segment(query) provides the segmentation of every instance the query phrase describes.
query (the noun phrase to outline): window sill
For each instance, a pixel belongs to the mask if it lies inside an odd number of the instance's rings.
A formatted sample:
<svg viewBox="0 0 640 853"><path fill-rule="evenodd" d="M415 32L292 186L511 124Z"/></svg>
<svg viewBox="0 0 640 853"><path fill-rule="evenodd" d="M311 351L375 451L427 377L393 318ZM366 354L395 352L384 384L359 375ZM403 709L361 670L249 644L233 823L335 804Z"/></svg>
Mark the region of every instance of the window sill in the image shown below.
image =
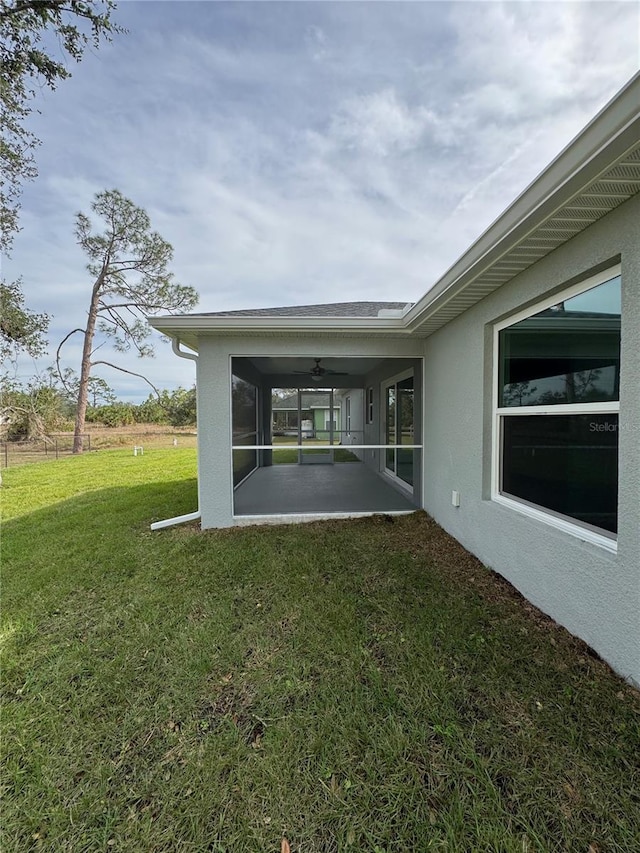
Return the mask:
<svg viewBox="0 0 640 853"><path fill-rule="evenodd" d="M500 494L496 494L491 498L494 502L513 510L522 515L540 522L572 536L584 542L598 546L613 554L617 554L618 546L617 540L580 526L569 521Z"/></svg>

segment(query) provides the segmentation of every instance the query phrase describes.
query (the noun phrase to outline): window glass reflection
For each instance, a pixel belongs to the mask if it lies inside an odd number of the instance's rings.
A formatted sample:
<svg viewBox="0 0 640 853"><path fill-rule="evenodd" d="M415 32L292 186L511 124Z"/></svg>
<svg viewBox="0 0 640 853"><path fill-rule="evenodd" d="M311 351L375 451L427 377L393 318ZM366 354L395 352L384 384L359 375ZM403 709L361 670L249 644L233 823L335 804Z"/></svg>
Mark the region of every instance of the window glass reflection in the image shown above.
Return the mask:
<svg viewBox="0 0 640 853"><path fill-rule="evenodd" d="M501 331L499 335L501 381L499 406L506 407L613 401L619 399L621 277L617 277L557 304Z"/></svg>

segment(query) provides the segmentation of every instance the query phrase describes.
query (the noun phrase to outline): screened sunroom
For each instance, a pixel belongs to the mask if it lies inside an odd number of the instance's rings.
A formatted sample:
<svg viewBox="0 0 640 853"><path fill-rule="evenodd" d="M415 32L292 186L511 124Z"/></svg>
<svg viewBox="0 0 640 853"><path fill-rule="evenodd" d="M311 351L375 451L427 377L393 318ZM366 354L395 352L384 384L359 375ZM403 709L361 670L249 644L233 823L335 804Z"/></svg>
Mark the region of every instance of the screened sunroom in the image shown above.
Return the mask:
<svg viewBox="0 0 640 853"><path fill-rule="evenodd" d="M357 357L232 357L230 361L233 489L233 515L239 522L281 515L312 516L412 512L421 504L421 359Z"/></svg>

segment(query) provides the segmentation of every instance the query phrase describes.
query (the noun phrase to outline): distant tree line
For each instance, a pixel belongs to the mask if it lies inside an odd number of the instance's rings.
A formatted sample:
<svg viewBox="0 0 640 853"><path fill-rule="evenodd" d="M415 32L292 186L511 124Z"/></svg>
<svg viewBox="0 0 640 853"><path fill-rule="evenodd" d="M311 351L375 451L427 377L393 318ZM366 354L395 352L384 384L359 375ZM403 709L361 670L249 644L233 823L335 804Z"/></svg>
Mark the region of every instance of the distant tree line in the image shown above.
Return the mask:
<svg viewBox="0 0 640 853"><path fill-rule="evenodd" d="M134 404L117 401L110 404L87 407L86 421L90 423L101 423L107 426L116 427L134 424L164 424L175 427L182 426L196 426L196 394L195 387L190 389L179 388L171 392L165 390L161 392L159 397L152 394L141 404Z"/></svg>
<svg viewBox="0 0 640 853"><path fill-rule="evenodd" d="M5 378L0 414L3 428L3 436L11 440L28 439L44 439L52 433L73 430L77 403L77 378L71 370L66 372L64 385L60 380L56 369L50 367L45 373L22 384ZM158 395L152 394L142 403L136 404L118 400L114 392L101 377L91 377L89 385L89 402L86 415L86 422L115 428L136 424L164 424L168 426L194 426L196 422L196 396L195 387L190 389L179 388L173 391L162 390Z"/></svg>

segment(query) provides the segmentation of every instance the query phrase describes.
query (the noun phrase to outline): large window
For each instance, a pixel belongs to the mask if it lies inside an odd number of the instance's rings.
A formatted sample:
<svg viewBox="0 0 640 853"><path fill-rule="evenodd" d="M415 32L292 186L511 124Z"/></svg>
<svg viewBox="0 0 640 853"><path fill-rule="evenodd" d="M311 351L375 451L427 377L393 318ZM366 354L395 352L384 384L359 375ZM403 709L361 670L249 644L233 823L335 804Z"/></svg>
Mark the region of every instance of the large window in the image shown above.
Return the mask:
<svg viewBox="0 0 640 853"><path fill-rule="evenodd" d="M497 375L495 422L494 498L518 504L520 509L570 531L579 527L583 536L602 542L614 542L617 532L618 428L620 355L621 286L619 267L586 281L496 327Z"/></svg>

